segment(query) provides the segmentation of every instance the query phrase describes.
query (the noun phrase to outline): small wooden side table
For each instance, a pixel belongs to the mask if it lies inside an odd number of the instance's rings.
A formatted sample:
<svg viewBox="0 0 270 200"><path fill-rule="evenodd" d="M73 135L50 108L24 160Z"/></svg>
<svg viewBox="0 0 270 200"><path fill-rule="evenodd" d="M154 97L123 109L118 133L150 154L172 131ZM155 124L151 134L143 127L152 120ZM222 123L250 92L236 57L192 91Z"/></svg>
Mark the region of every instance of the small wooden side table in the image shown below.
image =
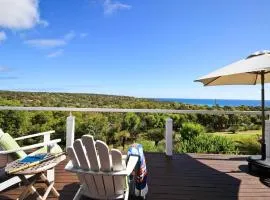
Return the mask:
<svg viewBox="0 0 270 200"><path fill-rule="evenodd" d="M46 200L46 199L51 191L57 197L59 197L59 193L57 191L54 187L54 181L50 182L49 182L47 178L44 174L46 171L53 168L62 161L66 159L66 155L62 155L60 156L41 163L37 165L17 172L12 174L12 175L17 176L21 179L24 186L25 187L23 191L17 199L17 200L21 200L25 199L28 195L35 193L36 193L37 197L37 199L42 200ZM34 185L39 178L41 178L44 183L46 184L47 188L43 196L39 194L34 186ZM6 171L10 171L14 169L22 167L28 164L24 163L20 163L20 159L7 164L5 168ZM49 153L45 156L44 160L45 159L53 155ZM34 175L28 180L26 177L26 175Z"/></svg>

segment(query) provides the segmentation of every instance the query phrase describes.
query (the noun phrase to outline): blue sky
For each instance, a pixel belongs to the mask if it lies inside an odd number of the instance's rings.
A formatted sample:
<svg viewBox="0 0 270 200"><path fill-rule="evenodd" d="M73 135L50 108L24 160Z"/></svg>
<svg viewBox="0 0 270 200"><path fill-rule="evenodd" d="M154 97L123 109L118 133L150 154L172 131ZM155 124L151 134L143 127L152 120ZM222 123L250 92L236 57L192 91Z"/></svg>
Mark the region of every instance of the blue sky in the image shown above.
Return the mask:
<svg viewBox="0 0 270 200"><path fill-rule="evenodd" d="M98 93L146 97L204 98L260 99L260 86L230 86L204 87L199 83L194 83L193 80L225 65L245 57L251 53L259 50L270 49L270 22L269 1L233 0L222 1L208 0L169 0L60 0L22 0L16 4L17 0L0 0L0 90L7 90L73 92ZM267 86L266 98L270 98L270 87Z"/></svg>

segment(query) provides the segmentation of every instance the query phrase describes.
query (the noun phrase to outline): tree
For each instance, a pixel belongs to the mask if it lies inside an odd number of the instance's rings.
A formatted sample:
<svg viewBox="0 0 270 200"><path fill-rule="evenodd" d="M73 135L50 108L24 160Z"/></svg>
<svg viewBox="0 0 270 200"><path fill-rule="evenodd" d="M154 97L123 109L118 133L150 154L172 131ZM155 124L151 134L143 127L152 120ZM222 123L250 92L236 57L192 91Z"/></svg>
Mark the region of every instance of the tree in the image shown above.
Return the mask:
<svg viewBox="0 0 270 200"><path fill-rule="evenodd" d="M199 124L195 123L188 122L183 124L181 129L180 130L180 134L182 139L185 140L191 140L201 134L205 132L205 130L203 126Z"/></svg>
<svg viewBox="0 0 270 200"><path fill-rule="evenodd" d="M164 140L164 129L162 128L154 128L156 129L151 129L145 134L143 135L149 140L151 140L155 142L155 146L158 146L158 144L163 138Z"/></svg>
<svg viewBox="0 0 270 200"><path fill-rule="evenodd" d="M124 130L123 131L117 132L115 135L115 139L121 142L121 144L124 150L125 144L125 143L130 136L130 133L128 131Z"/></svg>
<svg viewBox="0 0 270 200"><path fill-rule="evenodd" d="M94 136L95 138L96 139L105 140L107 143L106 139L106 135L109 129L109 125L108 118L102 114L98 113L97 114L93 114L85 115L84 117L86 118L85 121L81 122L82 123L80 126L78 132L77 130L78 136L79 137L80 137L85 134L90 134Z"/></svg>
<svg viewBox="0 0 270 200"><path fill-rule="evenodd" d="M141 121L139 117L134 113L127 113L124 118L123 122L122 127L124 130L128 130L131 135L131 136L134 140L136 138L138 133L139 133Z"/></svg>

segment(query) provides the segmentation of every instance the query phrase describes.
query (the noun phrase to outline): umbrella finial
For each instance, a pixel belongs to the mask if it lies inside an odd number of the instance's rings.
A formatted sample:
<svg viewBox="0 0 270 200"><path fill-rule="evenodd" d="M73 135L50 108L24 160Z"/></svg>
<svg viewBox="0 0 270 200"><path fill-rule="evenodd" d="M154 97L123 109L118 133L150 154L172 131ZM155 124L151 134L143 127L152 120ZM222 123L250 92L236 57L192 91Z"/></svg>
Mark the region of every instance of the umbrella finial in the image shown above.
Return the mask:
<svg viewBox="0 0 270 200"><path fill-rule="evenodd" d="M253 57L262 55L266 54L270 54L270 50L260 50L262 51L257 51L248 56L246 59L252 58Z"/></svg>

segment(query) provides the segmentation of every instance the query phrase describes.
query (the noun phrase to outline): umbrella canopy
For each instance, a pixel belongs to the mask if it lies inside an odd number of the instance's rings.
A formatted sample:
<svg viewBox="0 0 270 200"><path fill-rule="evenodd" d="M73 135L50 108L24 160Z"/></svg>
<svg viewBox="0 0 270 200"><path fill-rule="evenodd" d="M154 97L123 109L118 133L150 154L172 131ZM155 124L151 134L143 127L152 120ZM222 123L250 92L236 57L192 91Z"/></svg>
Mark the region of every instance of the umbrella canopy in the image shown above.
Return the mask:
<svg viewBox="0 0 270 200"><path fill-rule="evenodd" d="M261 83L261 75L260 77L261 72L264 72L264 82L270 82L270 73L266 73L270 71L270 51L259 51L261 52L256 52L246 58L226 66L211 73L194 81L202 82L205 86L226 85L253 85Z"/></svg>
<svg viewBox="0 0 270 200"><path fill-rule="evenodd" d="M265 116L264 109L265 105L264 94L264 83L270 83L270 51L264 51L259 51L252 54L246 58L226 66L194 81L201 82L205 85L203 86L227 85L255 85L260 83L262 86L262 146L261 151L262 155L262 159L266 158L265 132Z"/></svg>

